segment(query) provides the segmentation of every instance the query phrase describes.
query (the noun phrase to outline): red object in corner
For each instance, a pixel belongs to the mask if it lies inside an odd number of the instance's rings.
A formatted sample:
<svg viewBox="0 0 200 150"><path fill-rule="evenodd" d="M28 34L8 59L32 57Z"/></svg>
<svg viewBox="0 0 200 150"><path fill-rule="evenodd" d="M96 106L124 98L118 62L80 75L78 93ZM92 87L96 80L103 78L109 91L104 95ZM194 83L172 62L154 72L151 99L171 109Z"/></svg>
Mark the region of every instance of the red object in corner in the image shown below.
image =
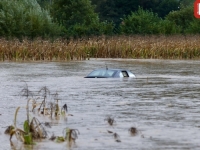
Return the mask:
<svg viewBox="0 0 200 150"><path fill-rule="evenodd" d="M196 0L194 3L194 14L195 18L196 18L200 19L200 0Z"/></svg>

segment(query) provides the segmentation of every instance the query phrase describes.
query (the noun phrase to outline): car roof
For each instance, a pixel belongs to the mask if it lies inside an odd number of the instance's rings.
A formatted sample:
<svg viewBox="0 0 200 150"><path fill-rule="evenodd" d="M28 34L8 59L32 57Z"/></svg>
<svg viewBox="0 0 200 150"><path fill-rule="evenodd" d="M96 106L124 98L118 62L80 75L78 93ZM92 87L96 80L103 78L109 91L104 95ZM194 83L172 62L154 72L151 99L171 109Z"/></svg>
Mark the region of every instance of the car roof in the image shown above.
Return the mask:
<svg viewBox="0 0 200 150"><path fill-rule="evenodd" d="M97 70L110 70L117 71L128 70L126 69L119 69L107 68L100 68L98 69L94 69Z"/></svg>
<svg viewBox="0 0 200 150"><path fill-rule="evenodd" d="M109 68L105 67L107 68L100 68L96 69L89 73L86 77L100 77L98 78L102 77L100 78L104 77L108 78L109 77L118 77L120 72L122 72L122 74L127 74L128 78L129 76L131 77L135 76L133 73L126 69L117 68L113 69L114 68ZM126 72L128 73L125 73ZM125 78L125 75L124 76Z"/></svg>

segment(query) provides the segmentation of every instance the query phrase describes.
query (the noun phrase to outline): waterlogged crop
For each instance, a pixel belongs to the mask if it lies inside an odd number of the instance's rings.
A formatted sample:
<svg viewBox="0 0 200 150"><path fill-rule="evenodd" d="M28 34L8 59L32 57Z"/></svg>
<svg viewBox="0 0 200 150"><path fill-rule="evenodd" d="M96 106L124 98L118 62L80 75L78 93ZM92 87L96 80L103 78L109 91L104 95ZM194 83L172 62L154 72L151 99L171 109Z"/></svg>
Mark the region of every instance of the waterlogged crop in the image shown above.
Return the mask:
<svg viewBox="0 0 200 150"><path fill-rule="evenodd" d="M113 126L111 125L113 125L115 121L113 117L109 116L105 118L104 121L107 121L109 125Z"/></svg>
<svg viewBox="0 0 200 150"><path fill-rule="evenodd" d="M128 130L131 135L133 136L138 134L138 129L135 127L130 127Z"/></svg>
<svg viewBox="0 0 200 150"><path fill-rule="evenodd" d="M80 134L79 130L69 127L65 127L60 131L62 135L56 135L47 131L47 128L53 128L51 120L52 121L62 119L67 119L67 116L73 116L72 114L68 114L68 108L67 104L61 105L59 97L57 91L55 94L51 94L50 89L45 86L40 89L39 92L34 92L30 90L27 84L25 84L25 87L20 91L20 95L26 98L25 100L27 101L26 106L17 106L14 116L14 123L8 126L7 127L4 133L9 135L9 140L11 145L15 150L15 145L12 141L15 136L17 140L23 144L28 145L35 145L38 141L48 140L57 143L61 143L66 142L69 147L76 145L76 141ZM22 122L23 126L21 128L17 123L17 116L19 111L23 109L25 107L24 114L26 119ZM114 132L110 130L106 130L108 131L102 133L108 133L115 142L122 142L118 131ZM103 120L109 124L109 128L115 129L116 126L114 117L108 116ZM138 134L139 130L135 127L130 127L128 130L131 135L134 136ZM140 136L144 139L144 134ZM50 121L46 121L48 118ZM23 116L18 116L21 117Z"/></svg>
<svg viewBox="0 0 200 150"><path fill-rule="evenodd" d="M16 110L14 120L14 125L10 125L5 131L5 134L9 134L10 136L10 142L12 139L13 135L15 135L17 140L18 140L24 143L25 144L34 144L33 139L42 139L47 137L47 133L43 126L37 118L33 117L31 121L29 123L29 119L25 120L23 125L23 129L18 128L16 123L17 119L17 114L20 108L19 106Z"/></svg>
<svg viewBox="0 0 200 150"><path fill-rule="evenodd" d="M75 143L75 141L78 137L78 134L80 134L79 130L75 129L66 128L65 130L64 128L65 138L65 139L68 143L70 145L73 143L71 142Z"/></svg>
<svg viewBox="0 0 200 150"><path fill-rule="evenodd" d="M36 92L38 97L38 93L41 94L41 98L34 99L33 92L30 91L27 84L25 86L20 93L20 95L25 97L27 98L26 113L26 117L27 117L23 124L23 129L19 128L17 124L17 115L20 108L25 108L23 107L17 107L14 116L14 124L8 126L4 133L9 135L11 144L13 146L12 140L14 135L18 141L20 141L25 144L29 145L36 144L35 139L37 142L39 138L40 140L44 139L47 139L48 135L48 133L45 127L51 128L52 127L50 123L48 122L42 122L37 118L41 115L48 118L52 119L56 118L57 119L60 117L66 117L67 111L67 104L65 104L61 107L60 107L58 99L58 94L53 94L55 99L52 101L49 100L50 92L50 90L45 86L40 89L39 92ZM64 136L55 136L53 133L52 135L49 139L49 140L58 142L58 143L66 141L69 145L70 146L73 144L78 137L79 131L76 129L65 128L64 131ZM29 107L33 107L30 110ZM34 116L32 117L30 119L30 116ZM31 94L31 98L29 98L30 96ZM32 102L32 106L31 104L30 102Z"/></svg>

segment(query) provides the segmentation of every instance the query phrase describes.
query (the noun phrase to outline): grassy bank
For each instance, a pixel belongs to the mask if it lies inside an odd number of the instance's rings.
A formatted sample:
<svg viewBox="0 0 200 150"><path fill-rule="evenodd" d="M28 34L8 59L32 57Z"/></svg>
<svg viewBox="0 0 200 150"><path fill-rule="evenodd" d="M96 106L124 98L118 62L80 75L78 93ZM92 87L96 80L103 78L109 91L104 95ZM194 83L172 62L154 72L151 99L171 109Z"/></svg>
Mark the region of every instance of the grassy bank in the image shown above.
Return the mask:
<svg viewBox="0 0 200 150"><path fill-rule="evenodd" d="M88 39L68 40L57 40L53 42L38 39L33 41L25 40L21 42L17 40L8 41L4 39L0 39L0 60L3 61L7 60L12 61L36 61L40 60L51 61L57 61L80 60L84 60L88 57L101 58L117 58L152 59L200 59L200 35L190 35L185 36L181 35L167 36L141 36L124 36L102 37L96 37Z"/></svg>

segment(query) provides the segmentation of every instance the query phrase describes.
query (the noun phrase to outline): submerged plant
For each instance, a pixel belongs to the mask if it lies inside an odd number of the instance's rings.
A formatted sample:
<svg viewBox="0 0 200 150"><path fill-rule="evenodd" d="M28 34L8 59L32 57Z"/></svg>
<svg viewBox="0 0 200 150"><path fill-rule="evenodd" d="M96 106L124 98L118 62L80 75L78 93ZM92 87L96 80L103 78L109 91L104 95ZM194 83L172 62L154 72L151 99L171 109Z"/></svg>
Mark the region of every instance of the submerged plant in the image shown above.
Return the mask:
<svg viewBox="0 0 200 150"><path fill-rule="evenodd" d="M33 118L29 124L29 113L27 110L27 120L25 120L23 126L23 130L19 128L18 129L16 124L17 116L18 112L20 108L21 107L17 107L16 111L15 112L14 121L14 125L9 126L5 131L4 133L10 135L10 142L12 138L14 134L15 135L17 139L25 144L34 144L33 139L45 138L47 137L47 133L43 126L42 125L39 121L39 120L34 117ZM28 106L28 102L31 100L28 100L27 104Z"/></svg>
<svg viewBox="0 0 200 150"><path fill-rule="evenodd" d="M26 144L31 144L32 141L28 140L25 138L26 132L21 129L17 128L16 124L17 114L20 108L21 107L17 107L16 112L15 110L14 123L13 127L12 125L8 128L10 129L6 129L5 133L8 133L10 136L10 142L14 134L16 136L17 140L19 140Z"/></svg>
<svg viewBox="0 0 200 150"><path fill-rule="evenodd" d="M27 119L24 123L24 129L25 133L23 137L24 137L24 144L33 144L32 133L30 132L30 128L28 120Z"/></svg>
<svg viewBox="0 0 200 150"><path fill-rule="evenodd" d="M43 99L43 100L38 110L40 113L41 107L42 109L41 114L45 115L46 113L46 101L47 97L50 93L50 91L45 85L44 87L40 89L39 93L42 93Z"/></svg>
<svg viewBox="0 0 200 150"><path fill-rule="evenodd" d="M54 134L54 132L51 137L50 136L49 140L53 141L57 138Z"/></svg>
<svg viewBox="0 0 200 150"><path fill-rule="evenodd" d="M78 137L78 133L79 134L81 133L76 129L65 128L64 130L65 134L64 139L65 137L65 139L68 143L71 147L72 142L75 143L75 141Z"/></svg>
<svg viewBox="0 0 200 150"><path fill-rule="evenodd" d="M18 141L21 141L22 143L30 145L30 144L34 144L34 140L43 139L47 138L48 137L47 132L44 127L45 126L51 128L51 126L49 122L45 122L41 123L36 117L30 118L30 113L32 112L39 106L38 111L39 109L39 112L45 115L51 115L51 119L53 116L57 117L62 114L63 115L64 115L68 112L67 104L64 104L60 109L58 102L58 98L55 99L55 102L51 102L47 103L47 95L51 93L50 92L47 88L48 87L43 87L39 92L41 93L44 98L41 103L37 103L35 99L31 98L27 99L26 110L26 115L27 119L24 121L23 125L23 129L18 128L16 124L17 116L20 107L17 107L14 117L14 124L7 127L4 133L10 135L10 144L13 145L12 141L12 137L15 135ZM61 136L55 136L54 134L48 139L53 141L56 140L56 142L62 142L67 141L70 147L72 143L75 143L75 141L78 137L79 131L76 129L65 128L65 132L63 137ZM27 97L25 98L28 98L30 94L27 84L26 83L26 87L21 91L23 95ZM32 108L29 112L30 102L32 102ZM57 93L56 96L57 98Z"/></svg>
<svg viewBox="0 0 200 150"><path fill-rule="evenodd" d="M116 142L121 142L120 137L117 133L114 133L113 136Z"/></svg>
<svg viewBox="0 0 200 150"><path fill-rule="evenodd" d="M135 127L130 127L128 130L131 135L134 136L134 135L138 134L138 129Z"/></svg>
<svg viewBox="0 0 200 150"><path fill-rule="evenodd" d="M58 99L56 104L55 102L55 117L59 117L57 116L60 115L60 110L58 102Z"/></svg>
<svg viewBox="0 0 200 150"><path fill-rule="evenodd" d="M104 121L107 121L109 125L111 125L112 126L115 121L114 118L113 118L109 116L105 118Z"/></svg>
<svg viewBox="0 0 200 150"><path fill-rule="evenodd" d="M27 101L27 119L29 123L29 102L33 101L32 102L32 106L31 110L33 113L36 108L37 108L39 114L43 114L45 116L49 116L49 114L52 120L55 116L57 120L59 115L65 115L67 111L67 104L64 104L62 108L60 108L59 104L58 93L52 94L54 98L54 101L48 102L47 99L50 94L50 90L45 86L41 88L38 93L40 93L41 94L43 98L41 102L37 102L36 100L38 100L39 96L37 99L34 99L32 98ZM28 97L29 93L28 95L29 92L27 84L26 83L26 88L25 88L21 91L23 91L27 94L23 94L21 95L26 95Z"/></svg>
<svg viewBox="0 0 200 150"><path fill-rule="evenodd" d="M47 133L43 126L42 127L42 123L40 123L38 119L34 117L33 117L32 121L30 123L30 131L32 134L34 139L38 139L45 138L47 137Z"/></svg>
<svg viewBox="0 0 200 150"><path fill-rule="evenodd" d="M25 81L25 87L21 90L20 94L21 96L25 96L27 98L31 97L29 96L33 97L33 93L29 90L27 83Z"/></svg>
<svg viewBox="0 0 200 150"><path fill-rule="evenodd" d="M32 102L32 106L31 111L34 112L36 112L33 110L37 109L38 110L38 114L41 114L45 116L50 116L50 117L52 120L54 116L57 119L59 119L60 114L61 115L65 116L68 110L67 105L68 104L64 104L61 108L59 105L59 101L57 92L56 94L52 94L54 97L54 101L47 102L48 99L47 99L50 94L50 90L45 86L42 88L41 88L39 92L42 96L42 101L38 102L38 100L39 96L37 99L34 99L32 98L27 101L27 119L29 123L29 103Z"/></svg>
<svg viewBox="0 0 200 150"><path fill-rule="evenodd" d="M56 108L55 103L51 102L48 103L48 104L50 112L50 116L51 120L53 117L53 113L55 110L55 106Z"/></svg>
<svg viewBox="0 0 200 150"><path fill-rule="evenodd" d="M61 136L57 136L56 138L56 142L59 143L66 141L65 140L65 138Z"/></svg>
<svg viewBox="0 0 200 150"><path fill-rule="evenodd" d="M48 122L44 122L46 123L43 123L46 127L51 128L51 124Z"/></svg>
<svg viewBox="0 0 200 150"><path fill-rule="evenodd" d="M65 128L63 131L64 136L56 136L53 134L50 138L49 140L55 141L54 140L58 143L63 143L61 142L67 141L69 147L70 146L74 143L76 142L74 141L78 138L78 134L80 134L78 130L76 129Z"/></svg>
<svg viewBox="0 0 200 150"><path fill-rule="evenodd" d="M113 133L113 131L111 131L107 130L108 133Z"/></svg>
<svg viewBox="0 0 200 150"><path fill-rule="evenodd" d="M60 110L60 105L59 107L58 101L55 103L52 102L48 103L49 108L46 108L46 110L50 111L49 114L50 112L50 116L52 120L53 116L56 118L58 118L60 115L65 116L67 111L67 106L65 103L64 105ZM45 113L48 114L48 112Z"/></svg>
<svg viewBox="0 0 200 150"><path fill-rule="evenodd" d="M14 127L15 126L11 125L7 127L4 133L5 134L10 134L11 132L14 128Z"/></svg>
<svg viewBox="0 0 200 150"><path fill-rule="evenodd" d="M67 113L68 109L67 104L64 104L61 109L61 114L64 115Z"/></svg>
<svg viewBox="0 0 200 150"><path fill-rule="evenodd" d="M34 112L34 111L38 104L37 104L36 100L33 99L32 102L32 112Z"/></svg>

